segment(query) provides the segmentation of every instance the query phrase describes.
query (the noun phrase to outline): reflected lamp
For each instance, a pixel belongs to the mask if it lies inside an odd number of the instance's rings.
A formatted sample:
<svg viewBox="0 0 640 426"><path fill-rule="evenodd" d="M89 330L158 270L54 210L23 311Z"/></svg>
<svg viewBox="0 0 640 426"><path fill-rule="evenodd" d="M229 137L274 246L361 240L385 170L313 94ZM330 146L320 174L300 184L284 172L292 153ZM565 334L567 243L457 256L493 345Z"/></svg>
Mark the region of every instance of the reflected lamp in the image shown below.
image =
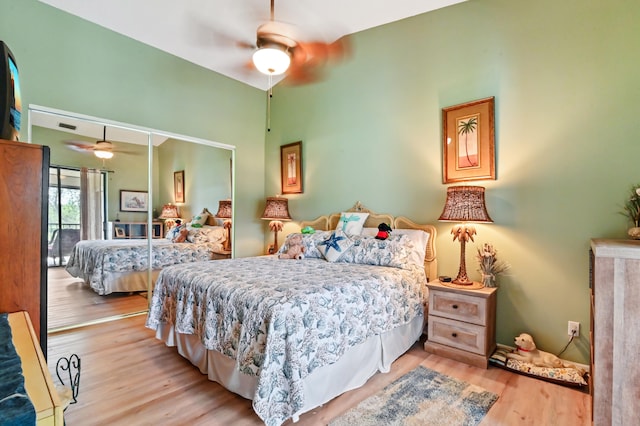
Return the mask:
<svg viewBox="0 0 640 426"><path fill-rule="evenodd" d="M165 231L167 231L175 226L176 222L176 219L180 219L180 215L178 211L178 207L175 205L170 203L163 205L161 213L158 219L164 220L164 225Z"/></svg>
<svg viewBox="0 0 640 426"><path fill-rule="evenodd" d="M231 250L231 245L232 217L232 201L228 199L226 200L220 200L218 210L215 215L216 219L217 218L223 219L223 225L227 232L227 238L223 244L223 248L226 252Z"/></svg>

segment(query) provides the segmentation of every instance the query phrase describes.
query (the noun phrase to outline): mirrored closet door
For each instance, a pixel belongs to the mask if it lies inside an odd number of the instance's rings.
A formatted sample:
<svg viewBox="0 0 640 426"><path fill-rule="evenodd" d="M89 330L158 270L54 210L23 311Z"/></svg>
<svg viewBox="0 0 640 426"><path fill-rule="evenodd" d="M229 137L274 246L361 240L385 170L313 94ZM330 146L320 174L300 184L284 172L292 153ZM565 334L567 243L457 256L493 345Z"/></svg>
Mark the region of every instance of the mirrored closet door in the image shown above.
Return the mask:
<svg viewBox="0 0 640 426"><path fill-rule="evenodd" d="M230 257L233 246L232 234L223 224L232 222L232 218L215 217L220 205L232 204L232 184L234 147L214 142L84 115L32 105L29 109L29 142L50 146L51 158L49 194L48 253L48 330L53 332L146 312L152 284L163 262L153 250L154 245L170 243L166 236L169 227L174 226L178 220L187 221L204 210L213 213L207 224L227 230L228 250L219 249ZM80 240L84 251L72 251ZM164 215L167 206L178 215Z"/></svg>

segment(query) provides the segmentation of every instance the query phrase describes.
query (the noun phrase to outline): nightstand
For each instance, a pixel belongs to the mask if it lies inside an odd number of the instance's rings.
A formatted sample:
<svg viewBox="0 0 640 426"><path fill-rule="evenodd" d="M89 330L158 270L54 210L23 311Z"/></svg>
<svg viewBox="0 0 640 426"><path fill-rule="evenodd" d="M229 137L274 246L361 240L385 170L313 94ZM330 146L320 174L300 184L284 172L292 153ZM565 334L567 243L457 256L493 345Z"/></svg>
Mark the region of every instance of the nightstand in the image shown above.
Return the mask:
<svg viewBox="0 0 640 426"><path fill-rule="evenodd" d="M428 336L423 348L429 352L482 368L487 368L489 359L496 347L495 336L496 304L497 288L485 288L474 290L468 290L444 286L438 281L434 281L427 284L429 291L428 322Z"/></svg>

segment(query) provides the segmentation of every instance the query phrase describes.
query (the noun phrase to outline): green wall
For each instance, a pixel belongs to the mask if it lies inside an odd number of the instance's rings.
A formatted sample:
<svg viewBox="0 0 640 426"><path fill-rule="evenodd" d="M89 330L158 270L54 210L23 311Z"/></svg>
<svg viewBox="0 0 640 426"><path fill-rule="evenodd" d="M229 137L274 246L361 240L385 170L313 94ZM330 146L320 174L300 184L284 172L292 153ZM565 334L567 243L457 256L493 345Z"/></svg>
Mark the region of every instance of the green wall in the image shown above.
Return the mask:
<svg viewBox="0 0 640 426"><path fill-rule="evenodd" d="M620 0L606 1L556 0L474 0L356 34L352 39L354 54L348 62L331 68L327 80L304 87L278 87L274 88L272 127L266 143L266 194L279 193L279 146L298 140L303 141L304 194L290 196L290 213L298 220L351 207L358 200L375 211L405 215L418 221L436 223L439 233L437 244L440 274L457 275L460 245L450 235L451 224L436 222L444 205L447 185L442 184L441 108L495 95L497 180L474 182L487 188L487 207L495 223L479 226L475 243L467 245L467 268L472 278L479 279L474 256L477 247L486 242L494 243L501 257L513 265L510 274L499 278L497 339L500 343L513 344L513 337L521 332L531 332L541 348L558 354L568 340L567 320L580 321L581 335L562 356L586 364L589 358L589 306L588 251L591 237L625 237L627 222L618 212L630 185L640 181L638 170L640 122L636 117L640 100L638 73L640 66L640 2Z"/></svg>
<svg viewBox="0 0 640 426"><path fill-rule="evenodd" d="M217 213L218 201L230 198L231 194L231 184L230 169L231 151L209 146L169 139L158 147L160 189L155 206L160 213L163 203L175 203L174 197L173 172L183 170L185 173L185 203L178 204L181 217L188 221L194 214L200 213L205 207L213 214Z"/></svg>
<svg viewBox="0 0 640 426"><path fill-rule="evenodd" d="M264 201L264 142L266 110L263 92L130 39L34 0L0 0L0 39L8 43L19 65L24 111L22 139L26 141L26 105L34 104L190 136L236 146L235 217L235 251L240 256L260 254L263 248L264 224L259 218Z"/></svg>

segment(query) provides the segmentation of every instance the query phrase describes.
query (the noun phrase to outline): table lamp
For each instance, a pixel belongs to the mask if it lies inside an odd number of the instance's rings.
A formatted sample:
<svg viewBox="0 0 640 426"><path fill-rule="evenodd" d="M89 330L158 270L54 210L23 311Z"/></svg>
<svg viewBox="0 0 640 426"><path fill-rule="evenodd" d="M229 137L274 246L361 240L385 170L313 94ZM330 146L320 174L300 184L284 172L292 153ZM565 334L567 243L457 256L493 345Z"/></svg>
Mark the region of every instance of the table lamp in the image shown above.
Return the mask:
<svg viewBox="0 0 640 426"><path fill-rule="evenodd" d="M175 220L180 218L180 214L179 214L177 206L170 203L163 205L161 213L158 218L164 220L164 226L166 231L174 227L176 223Z"/></svg>
<svg viewBox="0 0 640 426"><path fill-rule="evenodd" d="M224 227L227 231L227 238L223 244L223 248L226 252L231 250L231 241L232 217L232 201L227 199L228 200L219 200L219 207L217 213L214 215L218 218L223 219L223 223Z"/></svg>
<svg viewBox="0 0 640 426"><path fill-rule="evenodd" d="M459 240L461 245L460 262L459 271L457 276L451 283L463 286L475 284L469 280L466 272L465 249L466 242L470 240L474 242L473 237L476 233L475 228L468 222L483 223L489 223L493 222L489 216L485 204L485 188L478 186L454 186L447 189L447 196L443 212L439 218L440 221L445 221L462 222L462 224L457 224L452 228L453 240Z"/></svg>
<svg viewBox="0 0 640 426"><path fill-rule="evenodd" d="M266 206L261 218L263 220L270 220L269 225L270 230L274 232L274 245L269 247L269 254L275 253L278 249L278 245L277 236L278 232L282 230L283 226L282 221L287 221L291 220L288 209L288 199L280 197L268 197L266 201Z"/></svg>

